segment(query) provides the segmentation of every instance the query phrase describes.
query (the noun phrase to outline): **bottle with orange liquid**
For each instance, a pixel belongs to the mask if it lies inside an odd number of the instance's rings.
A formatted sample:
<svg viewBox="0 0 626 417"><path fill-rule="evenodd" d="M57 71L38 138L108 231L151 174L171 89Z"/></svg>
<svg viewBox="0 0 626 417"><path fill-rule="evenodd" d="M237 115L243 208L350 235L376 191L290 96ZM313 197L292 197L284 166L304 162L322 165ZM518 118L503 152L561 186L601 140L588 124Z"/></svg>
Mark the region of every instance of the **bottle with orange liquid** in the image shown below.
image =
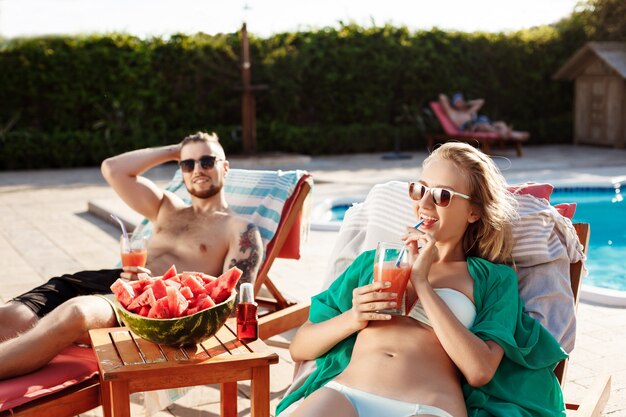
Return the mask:
<svg viewBox="0 0 626 417"><path fill-rule="evenodd" d="M258 325L257 304L254 300L254 291L252 283L243 283L240 287L240 298L236 313L237 321L237 337L240 341L247 342L251 342L258 339Z"/></svg>

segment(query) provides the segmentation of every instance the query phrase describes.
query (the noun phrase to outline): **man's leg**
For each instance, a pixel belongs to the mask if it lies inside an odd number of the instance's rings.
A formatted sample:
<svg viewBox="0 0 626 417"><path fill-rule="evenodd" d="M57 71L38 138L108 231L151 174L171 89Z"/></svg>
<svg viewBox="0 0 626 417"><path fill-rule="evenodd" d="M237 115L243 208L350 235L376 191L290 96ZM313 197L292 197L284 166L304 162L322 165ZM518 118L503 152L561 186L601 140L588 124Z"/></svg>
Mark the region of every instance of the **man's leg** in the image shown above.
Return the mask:
<svg viewBox="0 0 626 417"><path fill-rule="evenodd" d="M0 343L7 340L15 337L33 327L38 320L38 318L34 311L25 305L19 302L11 302L0 305L0 323L3 323L0 327Z"/></svg>
<svg viewBox="0 0 626 417"><path fill-rule="evenodd" d="M103 298L96 296L80 296L66 302L38 321L36 325L18 337L0 343L0 380L28 373L33 371L45 365L62 350L71 344L90 329L116 326L117 322L112 306Z"/></svg>

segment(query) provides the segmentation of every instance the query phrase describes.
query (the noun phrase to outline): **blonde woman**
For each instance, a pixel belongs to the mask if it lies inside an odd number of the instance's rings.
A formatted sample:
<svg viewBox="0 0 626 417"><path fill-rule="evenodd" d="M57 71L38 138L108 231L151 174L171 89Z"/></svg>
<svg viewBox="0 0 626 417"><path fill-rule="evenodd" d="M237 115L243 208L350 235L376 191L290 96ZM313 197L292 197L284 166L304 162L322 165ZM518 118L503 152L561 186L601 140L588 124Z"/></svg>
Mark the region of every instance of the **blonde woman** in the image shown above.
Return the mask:
<svg viewBox="0 0 626 417"><path fill-rule="evenodd" d="M407 234L402 237L410 251L413 262L407 293L407 316L390 316L376 311L395 307L394 294L379 292L383 284L372 282L374 252L365 252L325 291L313 298L309 321L299 329L289 350L295 361L316 360L317 369L302 386L284 399L278 406L278 414L303 396L304 400L291 417L406 417L415 415L444 417L483 416L565 416L561 391L552 369L565 355L554 338L536 321L525 314L518 294L516 273L505 264L510 262L511 249L510 224L516 214L514 199L507 193L504 179L491 159L468 144L448 143L435 150L424 162L421 178L409 184L409 195L415 202L415 218L424 221L417 231L407 226Z"/></svg>

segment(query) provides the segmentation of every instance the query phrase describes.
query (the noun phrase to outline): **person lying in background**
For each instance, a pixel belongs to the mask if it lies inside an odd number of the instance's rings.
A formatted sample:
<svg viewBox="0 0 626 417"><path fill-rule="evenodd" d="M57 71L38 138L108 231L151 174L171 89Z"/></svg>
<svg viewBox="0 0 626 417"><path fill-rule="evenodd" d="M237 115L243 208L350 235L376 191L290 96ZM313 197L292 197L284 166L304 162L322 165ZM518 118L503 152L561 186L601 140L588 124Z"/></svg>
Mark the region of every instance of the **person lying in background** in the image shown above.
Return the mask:
<svg viewBox="0 0 626 417"><path fill-rule="evenodd" d="M525 140L529 138L529 132L515 131L510 125L503 121L491 121L488 116L477 114L484 104L484 99L477 99L466 101L462 93L456 92L449 101L446 95L440 93L439 101L444 108L451 121L456 125L459 130L469 132L495 132L503 138Z"/></svg>

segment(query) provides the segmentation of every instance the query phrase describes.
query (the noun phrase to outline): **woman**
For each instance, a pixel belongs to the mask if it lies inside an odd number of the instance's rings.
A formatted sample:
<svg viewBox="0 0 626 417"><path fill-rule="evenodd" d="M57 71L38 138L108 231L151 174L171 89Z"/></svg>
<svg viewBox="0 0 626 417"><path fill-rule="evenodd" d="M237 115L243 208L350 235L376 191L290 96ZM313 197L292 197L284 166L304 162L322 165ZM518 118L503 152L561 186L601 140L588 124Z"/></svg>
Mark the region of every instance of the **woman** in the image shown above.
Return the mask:
<svg viewBox="0 0 626 417"><path fill-rule="evenodd" d="M410 250L413 262L407 294L408 316L389 316L375 311L394 307L394 294L380 292L382 283L372 283L374 251L363 253L325 292L313 297L309 322L300 328L289 350L295 361L316 360L317 369L302 386L284 399L278 407L279 413L299 398L307 397L291 416L400 417L419 415L446 417L489 415L515 416L538 415L565 415L560 387L552 371L554 365L565 356L555 339L538 323L523 313L514 270L500 263L511 261L510 223L515 214L514 199L507 193L504 180L492 160L468 144L446 143L424 161L421 179L409 185L409 194L415 202L415 218L425 220L417 231L409 227L403 239Z"/></svg>

